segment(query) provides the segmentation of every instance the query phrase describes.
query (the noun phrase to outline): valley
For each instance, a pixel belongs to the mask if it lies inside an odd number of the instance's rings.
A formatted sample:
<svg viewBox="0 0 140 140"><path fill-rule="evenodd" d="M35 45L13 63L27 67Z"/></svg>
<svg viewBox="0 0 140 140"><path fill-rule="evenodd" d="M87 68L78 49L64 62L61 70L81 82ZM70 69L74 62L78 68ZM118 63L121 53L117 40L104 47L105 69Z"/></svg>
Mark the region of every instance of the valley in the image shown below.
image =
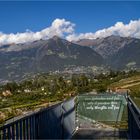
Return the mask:
<svg viewBox="0 0 140 140"><path fill-rule="evenodd" d="M127 72L120 72L122 71L115 72L111 71L103 75L102 73L97 75L96 76L90 73L72 74L67 73L49 74L39 74L31 78L22 81L17 83L15 82L11 82L0 86L0 118L1 118L0 122L3 123L7 120L15 116L19 116L22 115L30 113L28 112L33 112L49 106L56 103L63 101L75 96L89 92L96 94L102 93L109 92L112 94L114 92L118 92L118 89L121 89L123 91L119 91L119 94L123 93L129 90L129 93L132 98L136 99L136 103L137 103L140 96L140 89L138 84L136 84L132 86L128 86L126 91L126 87L124 92L122 87L129 84L139 83L140 72L132 71L125 73Z"/></svg>
<svg viewBox="0 0 140 140"><path fill-rule="evenodd" d="M3 46L0 46L0 85L0 118L2 123L8 119L17 116L25 114L28 112L37 110L43 108L70 98L79 94L87 92L92 92L96 94L100 93L111 92L124 92L129 91L130 94L139 106L140 88L139 90L140 82L139 62L140 56L140 40L138 39L121 37L117 36L110 36L105 38L99 39L89 40L85 39L77 42L70 42L57 36L51 38L46 40L39 40L32 42L20 44L11 44Z"/></svg>
<svg viewBox="0 0 140 140"><path fill-rule="evenodd" d="M140 57L140 39L130 38L115 36L110 36L105 38L90 40L85 39L75 42L70 42L64 39L57 36L51 38L46 40L39 40L32 42L20 44L12 44L1 46L0 47L0 84L12 81L20 81L24 79L33 75L44 72L66 72L66 69L69 68L77 69L77 67L82 67L86 70L88 66L95 73L99 67L101 69L110 70L110 69L115 70L123 70L127 71L132 70L140 70L140 65L139 61ZM97 69L93 70L96 66Z"/></svg>

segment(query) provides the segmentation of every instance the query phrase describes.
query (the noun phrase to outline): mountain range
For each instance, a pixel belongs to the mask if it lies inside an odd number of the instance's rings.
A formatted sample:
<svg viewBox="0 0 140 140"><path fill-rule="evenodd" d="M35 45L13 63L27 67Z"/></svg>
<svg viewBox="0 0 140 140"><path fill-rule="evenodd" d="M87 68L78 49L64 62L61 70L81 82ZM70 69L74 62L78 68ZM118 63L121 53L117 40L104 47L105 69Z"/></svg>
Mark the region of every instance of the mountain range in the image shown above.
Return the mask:
<svg viewBox="0 0 140 140"><path fill-rule="evenodd" d="M88 39L83 39L76 42L70 42L64 39L55 36L47 40L40 40L26 43L22 44L11 44L0 46L0 82L8 80L19 80L25 77L29 74L34 73L47 72L59 70L60 71L70 66L86 66L84 67L91 66L108 66L114 69L124 69L127 67L133 67L140 68L140 40L138 39L126 37L127 38L116 36L111 36L104 38L99 38L90 40Z"/></svg>
<svg viewBox="0 0 140 140"><path fill-rule="evenodd" d="M23 44L13 44L2 46L0 48L0 77L1 81L6 80L19 80L25 76L31 73L50 72L50 71L63 70L69 66L94 66L92 65L100 66L104 64L104 60L100 54L99 54L89 47L85 46L81 46L60 38L56 36L52 38L47 40L41 40Z"/></svg>
<svg viewBox="0 0 140 140"><path fill-rule="evenodd" d="M124 37L116 36L113 35L105 38L99 38L91 40L89 39L83 39L76 42L74 43L84 46L88 46L91 48L103 57L106 65L110 66L113 69L125 69L126 67L133 66L137 68L139 68L140 66L140 39L132 38L128 37Z"/></svg>

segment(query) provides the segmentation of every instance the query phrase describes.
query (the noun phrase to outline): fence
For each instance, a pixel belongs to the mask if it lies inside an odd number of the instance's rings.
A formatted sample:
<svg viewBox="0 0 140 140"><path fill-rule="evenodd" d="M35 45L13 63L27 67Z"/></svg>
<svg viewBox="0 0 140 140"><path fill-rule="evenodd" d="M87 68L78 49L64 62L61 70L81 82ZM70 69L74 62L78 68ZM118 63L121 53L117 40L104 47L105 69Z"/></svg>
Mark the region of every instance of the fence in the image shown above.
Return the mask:
<svg viewBox="0 0 140 140"><path fill-rule="evenodd" d="M140 139L140 110L138 108L129 96L127 97L128 107L128 134L130 139Z"/></svg>
<svg viewBox="0 0 140 140"><path fill-rule="evenodd" d="M7 124L0 128L0 139L24 139L65 139L70 137L75 129L75 114L74 97L73 99L63 102L53 106L49 107L38 112L22 118L11 123Z"/></svg>
<svg viewBox="0 0 140 140"><path fill-rule="evenodd" d="M75 130L76 126L75 125L75 116L76 116L75 112L75 98L69 100L55 105L47 108L35 113L33 113L30 115L19 119L15 121L5 125L4 126L0 128L0 139L27 139L66 139L70 138ZM130 139L140 139L140 111L130 97L127 96L127 100L128 116L128 134ZM77 106L76 108L79 109L80 106ZM88 111L87 113L83 112L83 113L87 115ZM86 123L88 122L86 118ZM92 113L90 110L90 114Z"/></svg>

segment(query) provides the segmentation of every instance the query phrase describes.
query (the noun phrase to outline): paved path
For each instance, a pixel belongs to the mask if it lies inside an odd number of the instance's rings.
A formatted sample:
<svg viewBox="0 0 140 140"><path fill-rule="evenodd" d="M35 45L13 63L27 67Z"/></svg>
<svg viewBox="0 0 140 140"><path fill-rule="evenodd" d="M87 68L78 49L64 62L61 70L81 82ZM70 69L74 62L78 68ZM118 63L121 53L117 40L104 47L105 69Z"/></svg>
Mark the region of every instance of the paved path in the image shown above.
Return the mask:
<svg viewBox="0 0 140 140"><path fill-rule="evenodd" d="M122 139L126 140L127 138L127 131L123 130L122 131L120 130L110 130L110 129L108 130L104 129L106 130L102 129L80 129L76 131L73 136L72 139L108 139L106 140L110 139L108 140L112 139L110 140Z"/></svg>

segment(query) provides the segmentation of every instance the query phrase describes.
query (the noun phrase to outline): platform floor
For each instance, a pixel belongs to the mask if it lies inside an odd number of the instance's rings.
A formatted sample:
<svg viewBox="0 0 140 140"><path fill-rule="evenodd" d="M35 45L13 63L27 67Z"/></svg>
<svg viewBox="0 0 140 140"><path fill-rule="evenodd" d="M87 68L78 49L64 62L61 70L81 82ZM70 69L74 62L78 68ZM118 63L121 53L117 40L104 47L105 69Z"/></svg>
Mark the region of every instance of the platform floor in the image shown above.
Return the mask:
<svg viewBox="0 0 140 140"><path fill-rule="evenodd" d="M96 129L80 129L76 131L73 136L72 139L104 139L109 140L107 139L111 140L109 139L114 140L114 139L117 140L122 139L127 140L127 131L125 130L112 130Z"/></svg>

